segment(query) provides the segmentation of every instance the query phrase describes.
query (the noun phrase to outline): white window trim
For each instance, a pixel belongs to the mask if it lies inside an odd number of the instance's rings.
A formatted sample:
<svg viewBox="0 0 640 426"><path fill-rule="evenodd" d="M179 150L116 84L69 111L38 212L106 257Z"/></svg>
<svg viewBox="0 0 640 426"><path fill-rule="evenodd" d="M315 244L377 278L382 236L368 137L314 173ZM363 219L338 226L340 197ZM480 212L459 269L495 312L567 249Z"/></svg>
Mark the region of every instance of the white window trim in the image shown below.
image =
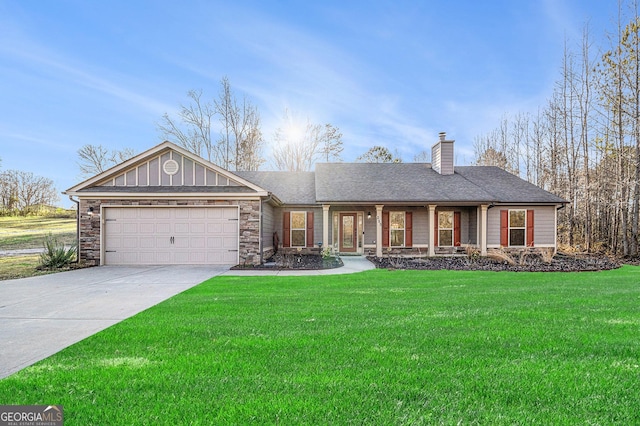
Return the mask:
<svg viewBox="0 0 640 426"><path fill-rule="evenodd" d="M438 247L455 247L455 233L454 229L455 225L455 212L450 210L445 210L443 211L439 211L437 216L438 224ZM440 214L446 213L451 215L451 228L444 228L440 226ZM451 245L443 245L440 236L440 230L445 231L451 231Z"/></svg>
<svg viewBox="0 0 640 426"><path fill-rule="evenodd" d="M390 211L389 214L389 246L392 247L406 247L406 211ZM391 225L391 214L393 214L394 213L402 213L404 217L403 221L404 225L404 227L403 228L393 229ZM392 245L392 232L395 231L399 231L402 230L403 232L403 244L401 245Z"/></svg>
<svg viewBox="0 0 640 426"><path fill-rule="evenodd" d="M307 211L291 211L290 214L290 247L306 247L307 237ZM304 237L302 245L294 245L293 240L293 230L297 231L301 231L300 230L304 231ZM293 223L293 218L294 214L302 214L304 218L304 228L294 228Z"/></svg>
<svg viewBox="0 0 640 426"><path fill-rule="evenodd" d="M507 224L508 232L508 239L509 247L526 247L527 241L527 209L509 209L508 212ZM512 227L510 221L511 216L511 212L524 212L524 227ZM523 229L524 232L523 245L513 245L511 242L511 229Z"/></svg>

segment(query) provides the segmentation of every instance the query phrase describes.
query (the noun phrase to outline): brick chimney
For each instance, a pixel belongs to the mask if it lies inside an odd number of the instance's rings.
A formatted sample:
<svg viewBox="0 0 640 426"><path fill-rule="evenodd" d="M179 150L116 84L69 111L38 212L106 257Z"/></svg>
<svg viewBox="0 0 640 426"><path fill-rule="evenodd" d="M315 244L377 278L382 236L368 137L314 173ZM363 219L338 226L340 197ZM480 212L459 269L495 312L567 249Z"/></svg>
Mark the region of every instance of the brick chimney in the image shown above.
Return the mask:
<svg viewBox="0 0 640 426"><path fill-rule="evenodd" d="M439 132L439 141L432 146L432 153L431 157L433 170L442 175L449 175L454 174L454 140L446 140L446 132Z"/></svg>

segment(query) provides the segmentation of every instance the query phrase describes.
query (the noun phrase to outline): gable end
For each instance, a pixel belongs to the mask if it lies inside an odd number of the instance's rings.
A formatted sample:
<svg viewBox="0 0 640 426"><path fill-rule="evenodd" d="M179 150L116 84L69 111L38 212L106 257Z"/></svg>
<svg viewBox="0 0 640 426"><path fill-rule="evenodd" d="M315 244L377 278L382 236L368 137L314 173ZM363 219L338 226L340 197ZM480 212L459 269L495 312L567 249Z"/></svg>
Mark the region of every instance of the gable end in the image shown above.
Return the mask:
<svg viewBox="0 0 640 426"><path fill-rule="evenodd" d="M148 159L101 181L97 182L96 186L111 187L169 186L175 187L184 186L204 186L208 187L223 186L242 186L242 184L223 174L195 160L172 150L170 150Z"/></svg>

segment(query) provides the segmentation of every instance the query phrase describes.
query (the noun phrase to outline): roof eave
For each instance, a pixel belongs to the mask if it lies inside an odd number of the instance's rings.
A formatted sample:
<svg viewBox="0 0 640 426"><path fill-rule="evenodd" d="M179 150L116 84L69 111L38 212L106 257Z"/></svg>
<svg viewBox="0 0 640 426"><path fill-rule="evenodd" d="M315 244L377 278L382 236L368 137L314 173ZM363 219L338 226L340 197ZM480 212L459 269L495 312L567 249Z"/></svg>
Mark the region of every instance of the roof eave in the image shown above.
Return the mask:
<svg viewBox="0 0 640 426"><path fill-rule="evenodd" d="M269 193L265 191L248 193L222 193L200 192L191 192L187 193L179 192L165 192L161 193L155 192L131 193L123 192L90 192L72 191L68 190L61 193L68 196L74 196L80 199L93 199L97 198L106 199L133 199L137 198L144 199L174 199L178 198L183 199L190 199L194 198L203 199L257 199L263 197L268 197Z"/></svg>

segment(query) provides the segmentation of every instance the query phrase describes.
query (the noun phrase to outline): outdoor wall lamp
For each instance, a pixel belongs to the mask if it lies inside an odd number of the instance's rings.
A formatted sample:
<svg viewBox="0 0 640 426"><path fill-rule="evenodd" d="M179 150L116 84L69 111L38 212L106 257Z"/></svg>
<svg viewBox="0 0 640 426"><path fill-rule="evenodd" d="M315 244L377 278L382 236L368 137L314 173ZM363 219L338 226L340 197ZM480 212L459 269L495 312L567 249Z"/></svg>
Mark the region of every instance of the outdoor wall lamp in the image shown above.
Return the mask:
<svg viewBox="0 0 640 426"><path fill-rule="evenodd" d="M94 214L98 216L101 214L97 213L94 213L94 207L89 207L87 211L87 213L89 216L93 216Z"/></svg>
<svg viewBox="0 0 640 426"><path fill-rule="evenodd" d="M372 216L370 210L367 214L367 219L371 219Z"/></svg>

